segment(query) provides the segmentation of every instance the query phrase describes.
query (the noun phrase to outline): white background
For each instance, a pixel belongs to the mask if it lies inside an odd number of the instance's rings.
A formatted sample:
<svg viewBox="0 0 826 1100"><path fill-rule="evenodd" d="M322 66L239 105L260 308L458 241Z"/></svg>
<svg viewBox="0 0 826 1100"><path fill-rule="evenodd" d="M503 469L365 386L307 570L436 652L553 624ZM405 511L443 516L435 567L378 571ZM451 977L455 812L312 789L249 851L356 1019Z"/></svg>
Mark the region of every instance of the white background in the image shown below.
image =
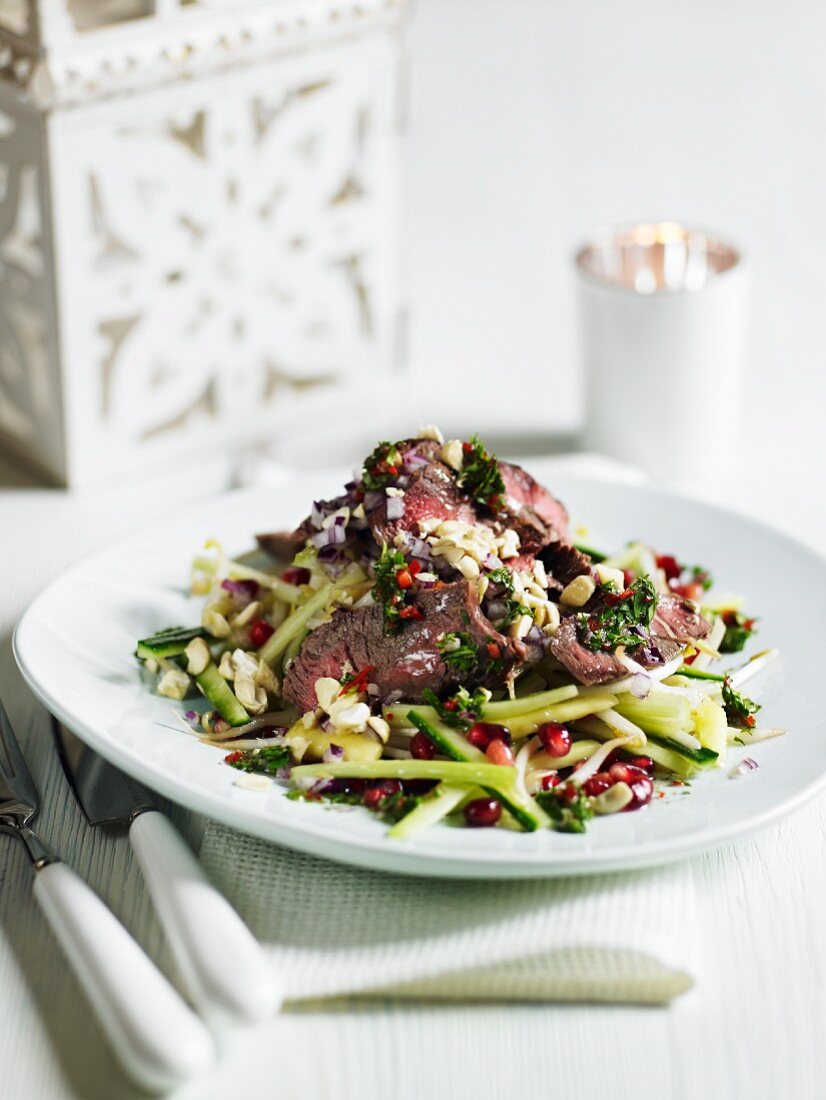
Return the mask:
<svg viewBox="0 0 826 1100"><path fill-rule="evenodd" d="M681 219L717 231L743 247L755 272L746 406L748 485L759 484L768 517L781 507L800 535L812 537L811 513L825 503L817 474L826 460L826 435L820 426L826 395L826 314L822 255L826 239L826 146L826 6L806 0L692 0L418 0L410 32L411 84L407 192L408 288L411 307L411 356L418 392L461 391L487 405L486 428L493 412L503 422L555 428L575 424L580 410L571 252L590 227L609 222L657 218ZM715 394L694 392L687 381L686 400L696 404L698 415ZM652 396L651 416L667 415Z"/></svg>

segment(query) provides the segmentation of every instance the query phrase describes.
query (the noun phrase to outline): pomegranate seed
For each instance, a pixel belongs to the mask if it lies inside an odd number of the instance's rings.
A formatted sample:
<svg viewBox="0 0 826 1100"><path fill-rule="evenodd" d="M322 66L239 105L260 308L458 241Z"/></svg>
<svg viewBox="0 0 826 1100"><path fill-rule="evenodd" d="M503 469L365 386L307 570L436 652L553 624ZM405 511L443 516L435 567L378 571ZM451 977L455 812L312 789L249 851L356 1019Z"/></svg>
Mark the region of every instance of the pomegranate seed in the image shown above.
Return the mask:
<svg viewBox="0 0 826 1100"><path fill-rule="evenodd" d="M310 583L311 574L309 569L301 567L290 567L283 572L282 576L282 580L287 583L299 586Z"/></svg>
<svg viewBox="0 0 826 1100"><path fill-rule="evenodd" d="M467 825L474 828L481 828L494 826L499 821L502 811L500 803L496 799L480 798L468 803L464 809L464 814Z"/></svg>
<svg viewBox="0 0 826 1100"><path fill-rule="evenodd" d="M421 760L430 760L434 758L436 754L436 747L427 735L420 731L412 737L410 744L410 751L413 758Z"/></svg>
<svg viewBox="0 0 826 1100"><path fill-rule="evenodd" d="M466 735L469 742L478 749L485 751L492 741L501 741L508 745L511 740L511 734L507 728L497 724L482 722L477 722L471 728Z"/></svg>
<svg viewBox="0 0 826 1100"><path fill-rule="evenodd" d="M624 782L630 785L639 779L648 778L644 770L630 764L618 762L611 765L608 771L614 782Z"/></svg>
<svg viewBox="0 0 826 1100"><path fill-rule="evenodd" d="M259 618L254 620L251 624L249 634L251 643L254 647L259 648L263 646L273 634L274 630L273 626L264 620Z"/></svg>
<svg viewBox="0 0 826 1100"><path fill-rule="evenodd" d="M637 778L629 784L633 795L633 800L624 808L628 811L635 810L645 805L650 802L653 796L654 790L653 782L651 778L643 773L640 778Z"/></svg>
<svg viewBox="0 0 826 1100"><path fill-rule="evenodd" d="M602 793L614 785L614 780L610 774L605 772L598 772L585 782L582 786L583 791L588 795L594 797Z"/></svg>
<svg viewBox="0 0 826 1100"><path fill-rule="evenodd" d="M660 555L656 557L656 564L658 568L662 569L668 581L675 580L682 574L683 568L673 555Z"/></svg>
<svg viewBox="0 0 826 1100"><path fill-rule="evenodd" d="M402 788L400 781L391 779L382 781L370 787L364 791L363 798L364 805L371 809L377 809L384 800L400 792Z"/></svg>
<svg viewBox="0 0 826 1100"><path fill-rule="evenodd" d="M560 782L560 776L555 772L542 776L540 784L542 790L549 790L557 786Z"/></svg>
<svg viewBox="0 0 826 1100"><path fill-rule="evenodd" d="M556 722L548 722L539 727L537 734L546 752L553 757L563 757L571 750L571 735L569 730L561 724Z"/></svg>
<svg viewBox="0 0 826 1100"><path fill-rule="evenodd" d="M634 767L647 771L653 770L654 762L650 757L644 756L634 756L629 760L629 764Z"/></svg>
<svg viewBox="0 0 826 1100"><path fill-rule="evenodd" d="M485 751L488 758L493 764L504 766L513 766L514 762L514 755L512 749L502 740L497 739L491 740Z"/></svg>

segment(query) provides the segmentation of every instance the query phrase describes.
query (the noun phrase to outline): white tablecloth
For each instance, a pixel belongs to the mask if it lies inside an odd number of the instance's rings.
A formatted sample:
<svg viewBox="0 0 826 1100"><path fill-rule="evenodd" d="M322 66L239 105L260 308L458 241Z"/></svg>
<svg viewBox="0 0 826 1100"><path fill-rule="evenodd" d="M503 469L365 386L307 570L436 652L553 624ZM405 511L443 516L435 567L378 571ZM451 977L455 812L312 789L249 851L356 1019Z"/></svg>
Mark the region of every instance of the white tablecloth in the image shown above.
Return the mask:
<svg viewBox="0 0 826 1100"><path fill-rule="evenodd" d="M186 1093L187 1098L310 1098L345 1100L476 1098L527 1100L562 1093L580 1100L645 1096L731 1098L820 1097L826 1077L826 940L822 934L822 914L826 909L826 799L820 798L778 825L733 846L708 853L685 865L695 884L710 929L703 985L668 1008L512 1005L479 1007L376 1004L287 1014L252 1034L229 1037L223 1060L206 1084ZM59 491L28 487L0 488L0 690L44 795L41 831L107 899L117 914L164 967L170 966L161 935L125 840L89 830L70 797L51 748L46 715L30 698L13 664L10 641L13 624L35 591L78 555L195 493L187 483L73 497ZM14 841L0 837L0 1095L5 1100L61 1100L70 1096L112 1100L133 1095L117 1074L95 1022L30 896L31 868ZM820 496L799 533L809 541L826 545L826 521ZM218 465L209 477L200 471L198 494L218 488L225 473ZM189 815L176 815L193 836L200 825ZM759 485L745 502L759 507Z"/></svg>

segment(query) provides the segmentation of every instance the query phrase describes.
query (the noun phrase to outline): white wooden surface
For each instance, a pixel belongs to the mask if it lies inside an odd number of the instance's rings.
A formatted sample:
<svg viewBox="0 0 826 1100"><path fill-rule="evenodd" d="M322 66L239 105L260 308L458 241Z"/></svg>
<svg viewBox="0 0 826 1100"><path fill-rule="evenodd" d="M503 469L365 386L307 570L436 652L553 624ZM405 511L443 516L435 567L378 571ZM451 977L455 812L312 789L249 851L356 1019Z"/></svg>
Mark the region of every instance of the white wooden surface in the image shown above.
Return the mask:
<svg viewBox="0 0 826 1100"><path fill-rule="evenodd" d="M699 987L667 1009L580 1006L377 1006L286 1014L254 1033L228 1035L222 1063L209 1079L180 1095L189 1098L265 1097L358 1100L480 1097L490 1100L558 1095L599 1100L658 1096L680 1098L822 1097L826 1073L826 938L822 933L826 894L826 799L820 798L782 823L732 847L708 853L685 866L700 891ZM193 493L174 485L75 498L6 475L0 495L0 691L45 798L40 830L94 887L166 970L170 959L125 838L90 831L71 798L52 751L46 714L30 697L14 666L10 645L13 625L35 591L73 559L121 532L139 517L159 516ZM120 1079L82 997L30 895L32 871L14 840L0 836L0 1095L5 1100L58 1100L77 1097L117 1100L134 1095ZM826 530L822 501L817 499L800 537L823 544ZM218 487L222 473L200 479L199 493ZM200 823L179 812L178 819L193 838Z"/></svg>

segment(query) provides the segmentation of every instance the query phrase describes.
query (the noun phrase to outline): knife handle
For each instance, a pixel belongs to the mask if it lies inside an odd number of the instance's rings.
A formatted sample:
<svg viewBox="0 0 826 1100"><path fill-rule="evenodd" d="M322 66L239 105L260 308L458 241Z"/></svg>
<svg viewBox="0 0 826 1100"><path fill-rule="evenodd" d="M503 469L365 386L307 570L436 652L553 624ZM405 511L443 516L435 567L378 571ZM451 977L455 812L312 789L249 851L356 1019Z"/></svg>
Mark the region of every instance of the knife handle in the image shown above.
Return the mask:
<svg viewBox="0 0 826 1100"><path fill-rule="evenodd" d="M280 1004L281 994L270 962L259 944L226 899L211 883L193 852L166 816L157 811L144 811L134 819L130 828L130 838L186 989L194 1005L203 1016L222 1020L228 1017L246 1022L256 1022L271 1016Z"/></svg>
<svg viewBox="0 0 826 1100"><path fill-rule="evenodd" d="M39 868L34 879L34 893L125 1073L142 1088L156 1092L167 1091L204 1071L215 1060L214 1040L163 975L93 890L65 864L55 861Z"/></svg>

